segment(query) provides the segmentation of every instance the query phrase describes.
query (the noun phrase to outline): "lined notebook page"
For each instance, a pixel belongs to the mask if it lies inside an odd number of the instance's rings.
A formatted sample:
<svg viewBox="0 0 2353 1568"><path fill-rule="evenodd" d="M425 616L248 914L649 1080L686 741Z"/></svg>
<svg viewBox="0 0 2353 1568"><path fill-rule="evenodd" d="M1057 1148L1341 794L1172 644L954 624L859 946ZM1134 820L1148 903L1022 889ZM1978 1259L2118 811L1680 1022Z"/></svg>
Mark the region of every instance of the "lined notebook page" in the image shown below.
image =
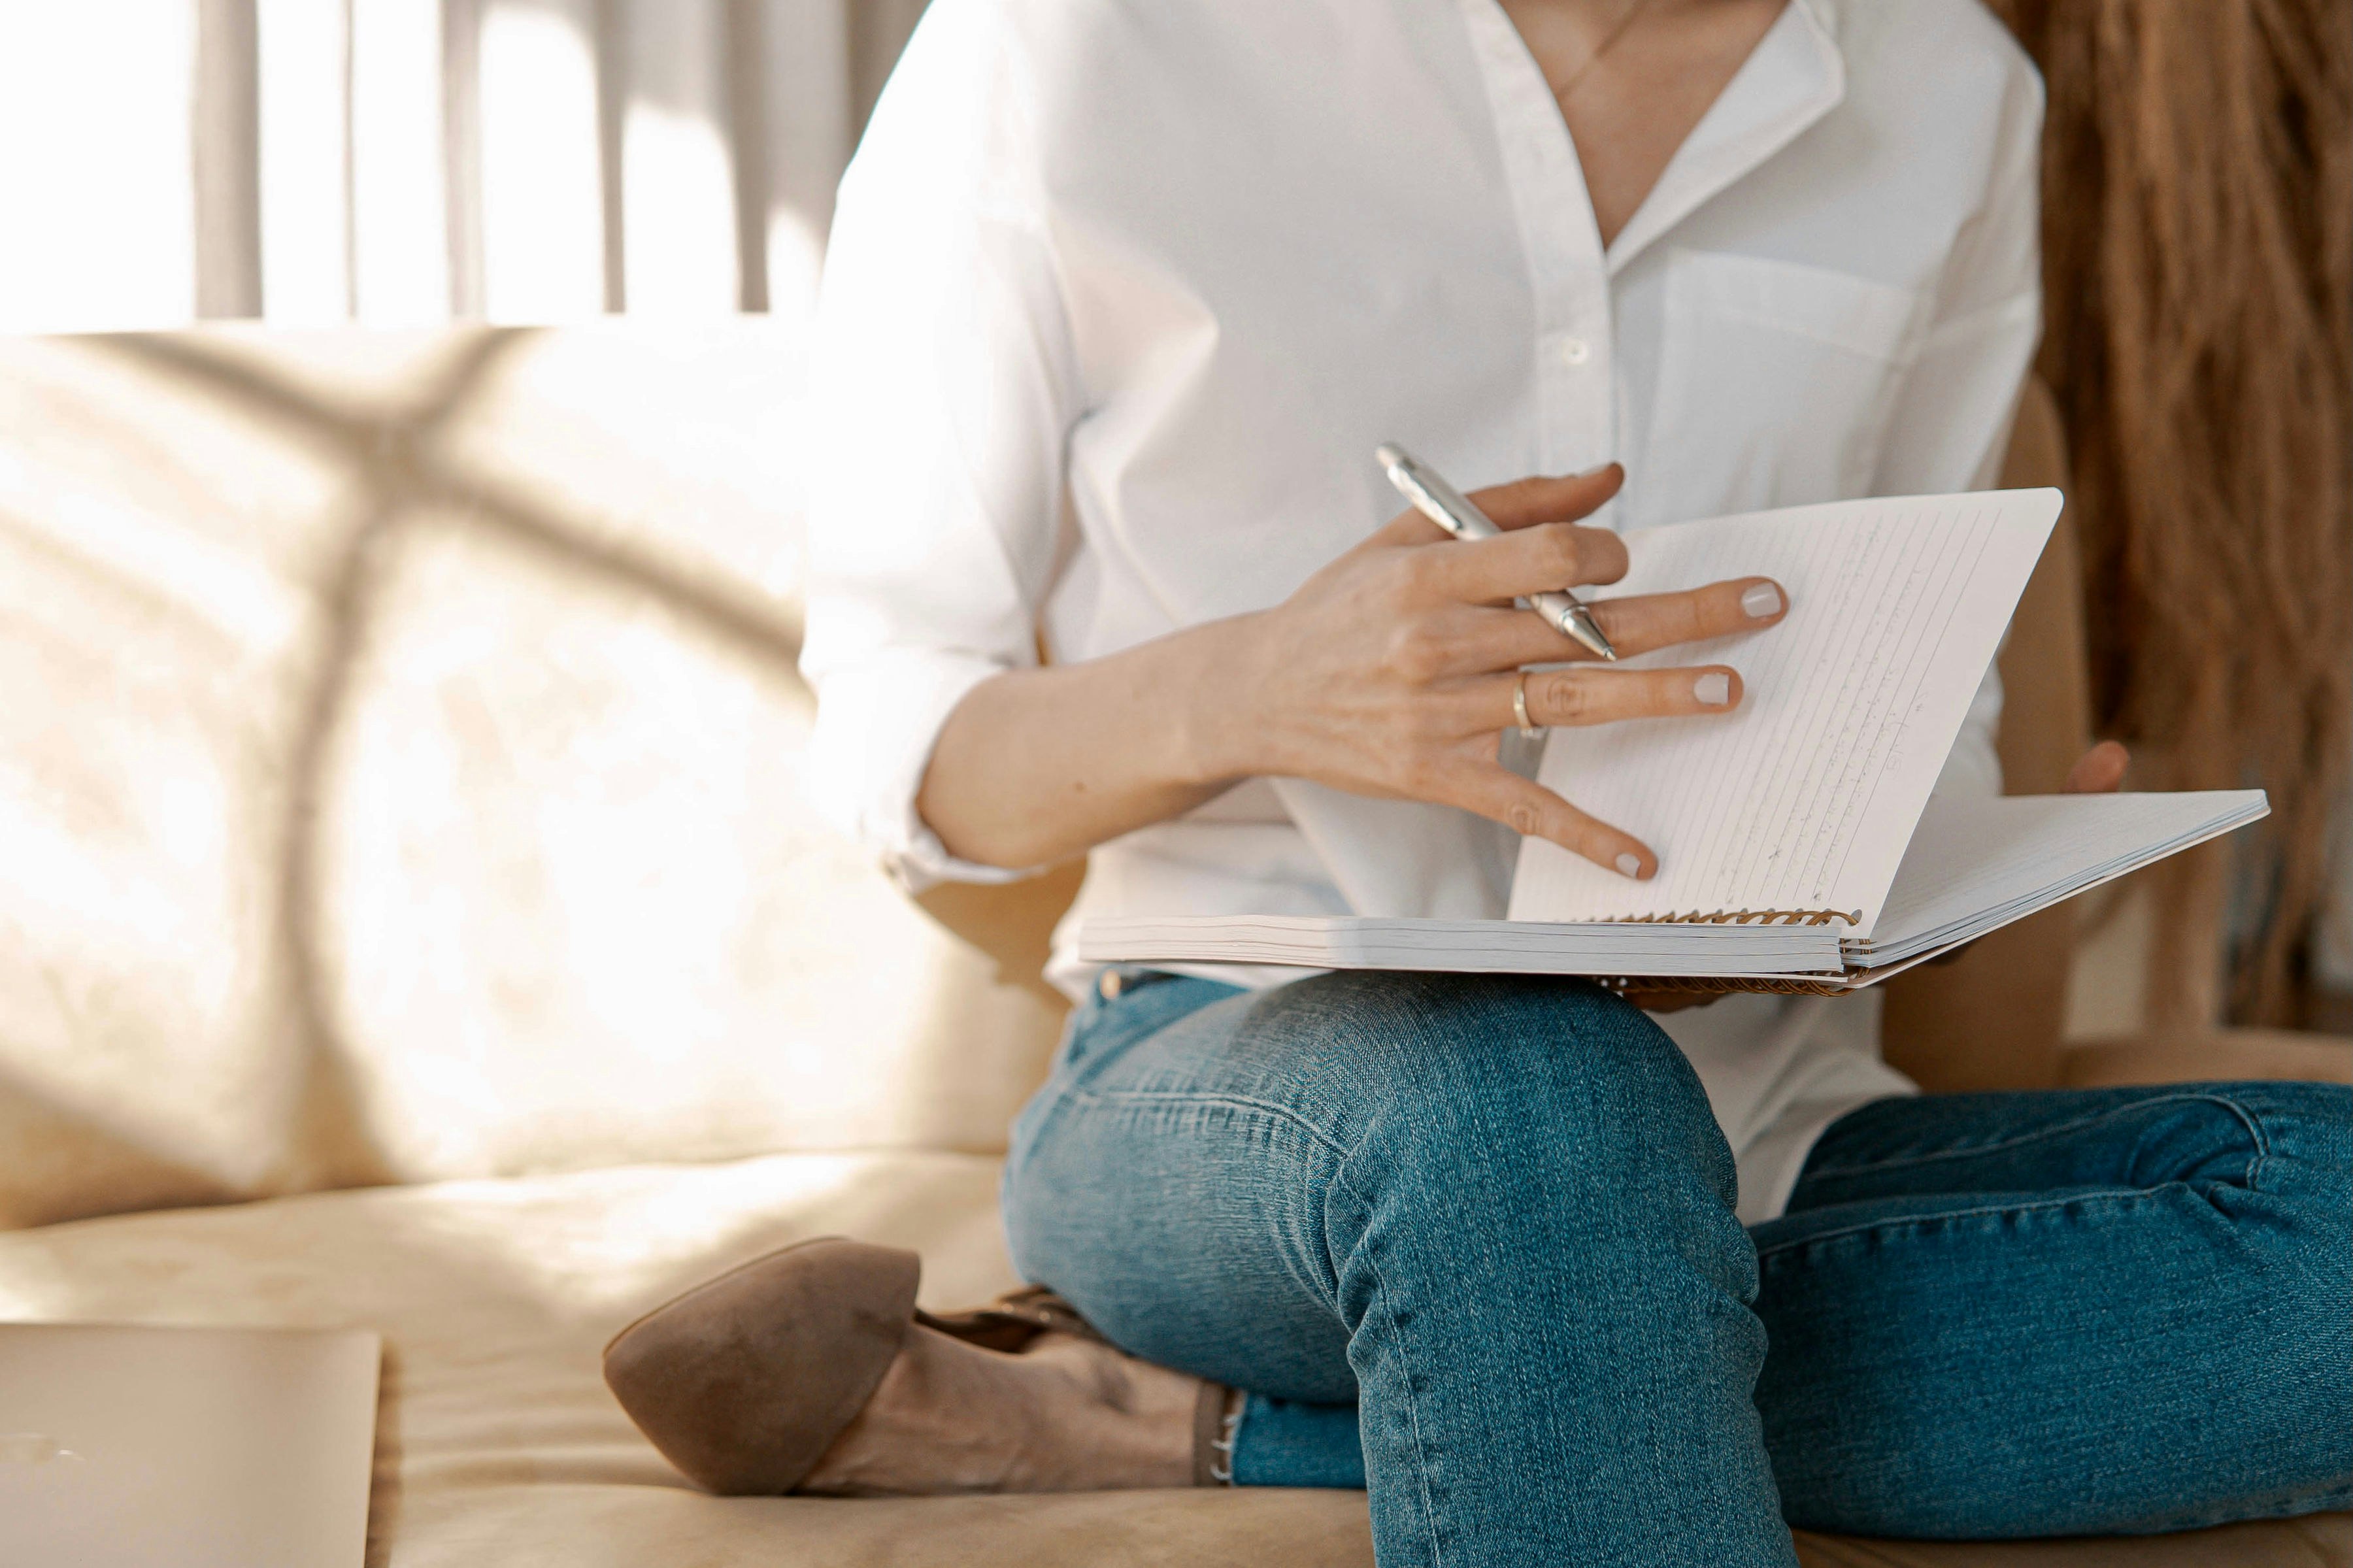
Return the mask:
<svg viewBox="0 0 2353 1568"><path fill-rule="evenodd" d="M1851 936L1870 933L1930 790L2061 507L2058 491L2045 489L1841 502L1662 527L1630 535L1630 572L1609 595L1658 592L1754 574L1774 577L1790 592L1790 615L1775 629L1662 651L1627 662L1634 668L1722 662L1740 670L1747 690L1742 710L1729 718L1653 721L1550 731L1538 776L1548 788L1651 844L1661 872L1649 883L1629 881L1539 839L1523 841L1509 912L1513 920L1605 921L1732 911L1838 910L1861 917Z"/></svg>

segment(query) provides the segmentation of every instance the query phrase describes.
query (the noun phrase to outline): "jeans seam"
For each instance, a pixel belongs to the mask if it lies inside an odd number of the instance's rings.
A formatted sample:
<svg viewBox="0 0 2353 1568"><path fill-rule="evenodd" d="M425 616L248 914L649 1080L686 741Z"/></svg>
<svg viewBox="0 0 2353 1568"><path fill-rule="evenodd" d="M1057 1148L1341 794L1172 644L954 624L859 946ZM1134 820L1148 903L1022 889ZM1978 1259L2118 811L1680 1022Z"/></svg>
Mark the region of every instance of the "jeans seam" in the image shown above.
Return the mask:
<svg viewBox="0 0 2353 1568"><path fill-rule="evenodd" d="M1220 1093L1176 1090L1100 1090L1074 1088L1070 1091L1074 1098L1097 1103L1160 1101L1196 1105L1218 1105L1256 1110L1293 1124L1333 1154L1345 1159L1348 1152L1336 1140L1291 1108L1246 1096Z"/></svg>
<svg viewBox="0 0 2353 1568"><path fill-rule="evenodd" d="M1801 1174L1805 1180L1887 1170L1978 1156L2075 1132L2107 1120L2152 1106L2174 1103L2205 1103L2221 1106L2240 1121L2255 1146L2255 1155L2250 1165L2250 1178L2270 1151L2259 1121L2238 1102L2225 1096L2174 1094L2150 1097L2013 1137L1932 1153L1894 1156L1808 1170Z"/></svg>
<svg viewBox="0 0 2353 1568"><path fill-rule="evenodd" d="M1109 1090L1072 1089L1074 1096L1099 1103L1130 1101L1214 1105L1255 1111L1292 1124L1335 1157L1331 1180L1369 1216L1374 1207L1343 1175L1349 1152L1338 1141L1289 1107L1243 1095L1179 1090ZM1432 1568L1442 1568L1444 1551L1430 1487L1430 1466L1422 1431L1407 1335L1396 1320L1393 1298L1378 1263L1368 1250L1365 1255L1382 1303L1382 1310L1403 1363L1405 1401L1415 1444L1419 1498L1430 1539Z"/></svg>
<svg viewBox="0 0 2353 1568"><path fill-rule="evenodd" d="M1396 1319L1393 1299L1377 1258L1366 1249L1366 1261L1373 1274L1391 1334L1398 1346L1402 1365L1405 1400L1415 1445L1419 1489L1430 1542L1431 1568L1443 1568L1444 1552L1430 1484L1430 1468L1420 1425L1419 1405L1407 1337ZM1332 1178L1334 1184L1347 1193L1369 1219L1374 1207L1344 1176L1345 1154L1335 1164Z"/></svg>
<svg viewBox="0 0 2353 1568"><path fill-rule="evenodd" d="M2158 1529L2158 1533L2213 1528L2220 1525L2306 1517L2317 1512L2337 1510L2353 1502L2353 1485L2326 1487L2317 1491L2256 1509L2227 1502L2185 1515L2166 1517Z"/></svg>
<svg viewBox="0 0 2353 1568"><path fill-rule="evenodd" d="M1860 1234L1977 1216L2019 1215L2091 1202L2144 1201L2159 1189L2116 1188L2075 1192L2061 1197L2022 1204L1988 1205L1940 1210L1864 1222L1785 1241L1757 1249L1759 1261L1784 1251Z"/></svg>

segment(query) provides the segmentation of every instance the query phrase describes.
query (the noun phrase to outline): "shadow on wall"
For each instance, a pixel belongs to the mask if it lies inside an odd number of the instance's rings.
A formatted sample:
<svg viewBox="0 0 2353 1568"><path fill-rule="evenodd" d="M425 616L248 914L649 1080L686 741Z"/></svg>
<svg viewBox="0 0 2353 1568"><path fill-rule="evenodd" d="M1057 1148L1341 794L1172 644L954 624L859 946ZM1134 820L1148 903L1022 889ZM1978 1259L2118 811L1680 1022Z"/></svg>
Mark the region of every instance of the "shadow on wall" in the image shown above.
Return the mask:
<svg viewBox="0 0 2353 1568"><path fill-rule="evenodd" d="M807 816L798 777L811 706L797 675L800 549L789 452L798 391L790 329L751 320L707 328L146 335L9 343L0 409L0 680L29 700L0 718L0 807L14 860L0 911L0 1123L39 1169L0 1175L0 1221L10 1223L319 1186L801 1149L911 1144L990 1151L1050 1045L1060 1008L931 922Z"/></svg>

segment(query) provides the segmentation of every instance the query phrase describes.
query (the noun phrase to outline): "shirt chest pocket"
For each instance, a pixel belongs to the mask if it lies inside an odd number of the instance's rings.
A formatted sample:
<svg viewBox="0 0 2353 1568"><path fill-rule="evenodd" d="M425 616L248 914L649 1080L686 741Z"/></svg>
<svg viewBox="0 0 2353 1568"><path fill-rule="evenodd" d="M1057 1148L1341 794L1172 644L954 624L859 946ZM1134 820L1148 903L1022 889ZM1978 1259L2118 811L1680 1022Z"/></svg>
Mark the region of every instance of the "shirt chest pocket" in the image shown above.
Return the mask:
<svg viewBox="0 0 2353 1568"><path fill-rule="evenodd" d="M1925 300L1912 291L1831 270L1747 256L1685 250L1668 258L1661 367L1643 473L1661 518L1695 517L1856 497L1868 492L1904 366L1916 339Z"/></svg>

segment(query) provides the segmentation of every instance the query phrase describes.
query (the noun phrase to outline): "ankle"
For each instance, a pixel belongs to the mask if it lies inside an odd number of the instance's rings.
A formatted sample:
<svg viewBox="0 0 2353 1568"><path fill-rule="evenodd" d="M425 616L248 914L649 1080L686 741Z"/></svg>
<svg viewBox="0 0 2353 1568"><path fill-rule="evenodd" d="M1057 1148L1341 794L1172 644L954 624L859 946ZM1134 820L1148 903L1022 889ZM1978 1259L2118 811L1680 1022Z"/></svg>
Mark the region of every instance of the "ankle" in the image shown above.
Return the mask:
<svg viewBox="0 0 2353 1568"><path fill-rule="evenodd" d="M1141 1489L1190 1486L1194 1480L1196 1422L1202 1380L1129 1356L1100 1342L1065 1334L1049 1334L1018 1358L1036 1383L1022 1415L1027 1428L1016 1464L1020 1490Z"/></svg>
<svg viewBox="0 0 2353 1568"><path fill-rule="evenodd" d="M1179 1487L1191 1485L1200 1381L1074 1336L1050 1332L1018 1355L983 1350L917 1324L865 1407L826 1453L799 1489L830 1495L1056 1491Z"/></svg>

